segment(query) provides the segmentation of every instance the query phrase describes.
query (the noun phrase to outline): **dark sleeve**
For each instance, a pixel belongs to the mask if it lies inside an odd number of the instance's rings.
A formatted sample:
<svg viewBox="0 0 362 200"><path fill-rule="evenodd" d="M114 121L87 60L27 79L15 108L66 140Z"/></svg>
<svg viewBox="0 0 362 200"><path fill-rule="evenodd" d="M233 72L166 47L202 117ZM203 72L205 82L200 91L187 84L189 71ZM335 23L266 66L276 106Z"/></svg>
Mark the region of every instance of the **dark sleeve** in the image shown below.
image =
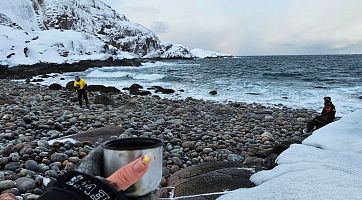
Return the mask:
<svg viewBox="0 0 362 200"><path fill-rule="evenodd" d="M123 191L116 191L115 188L106 182L94 177L80 172L72 171L58 177L58 179L56 183L42 195L37 200L128 200Z"/></svg>

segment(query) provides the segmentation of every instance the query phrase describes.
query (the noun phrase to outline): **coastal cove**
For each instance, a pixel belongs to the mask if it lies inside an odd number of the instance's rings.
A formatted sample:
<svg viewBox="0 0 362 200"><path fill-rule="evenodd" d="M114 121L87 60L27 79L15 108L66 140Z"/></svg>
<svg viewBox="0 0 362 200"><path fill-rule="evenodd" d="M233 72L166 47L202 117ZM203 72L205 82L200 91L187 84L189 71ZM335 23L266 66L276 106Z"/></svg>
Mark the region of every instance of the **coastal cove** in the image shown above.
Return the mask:
<svg viewBox="0 0 362 200"><path fill-rule="evenodd" d="M342 1L246 1L186 0L182 1L150 0L1 0L0 11L0 200L224 200L362 200L362 45L361 0Z"/></svg>

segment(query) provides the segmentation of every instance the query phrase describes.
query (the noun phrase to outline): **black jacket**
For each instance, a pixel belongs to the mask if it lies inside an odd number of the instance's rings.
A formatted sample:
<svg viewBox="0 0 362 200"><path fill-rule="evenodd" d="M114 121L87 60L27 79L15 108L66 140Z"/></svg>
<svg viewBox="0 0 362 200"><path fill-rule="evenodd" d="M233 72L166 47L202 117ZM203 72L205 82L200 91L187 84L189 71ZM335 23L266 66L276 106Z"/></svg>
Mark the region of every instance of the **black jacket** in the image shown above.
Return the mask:
<svg viewBox="0 0 362 200"><path fill-rule="evenodd" d="M106 182L94 177L80 172L72 171L58 177L58 179L56 183L42 195L37 200L127 200L126 194L122 191L116 191L115 188Z"/></svg>
<svg viewBox="0 0 362 200"><path fill-rule="evenodd" d="M336 110L334 105L330 102L326 102L328 103L325 103L324 107L320 116L320 119L324 122L329 123L334 121L335 117Z"/></svg>

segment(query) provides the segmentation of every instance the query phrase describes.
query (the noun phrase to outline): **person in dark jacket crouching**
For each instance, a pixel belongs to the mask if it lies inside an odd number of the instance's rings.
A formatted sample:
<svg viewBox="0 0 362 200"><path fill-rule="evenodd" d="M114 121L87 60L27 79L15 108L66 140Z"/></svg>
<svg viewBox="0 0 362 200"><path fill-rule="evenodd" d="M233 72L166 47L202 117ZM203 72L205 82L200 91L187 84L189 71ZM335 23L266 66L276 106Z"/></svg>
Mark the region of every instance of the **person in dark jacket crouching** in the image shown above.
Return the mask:
<svg viewBox="0 0 362 200"><path fill-rule="evenodd" d="M317 130L319 128L320 128L334 121L335 117L336 110L331 100L331 97L324 97L324 107L322 111L321 115L320 115L316 117L308 123L306 127L303 131L303 133L309 133L313 131L315 126Z"/></svg>
<svg viewBox="0 0 362 200"><path fill-rule="evenodd" d="M99 146L89 153L87 157L82 160L76 171L70 171L59 177L52 187L51 187L37 199L40 200L127 200L124 190L125 190L142 178L142 177L147 171L150 163L153 159L152 155L146 155L138 158L125 166L122 167L115 172L110 176L106 178L101 177L103 166L103 147ZM12 194L4 194L0 196L0 200L16 200L16 197Z"/></svg>

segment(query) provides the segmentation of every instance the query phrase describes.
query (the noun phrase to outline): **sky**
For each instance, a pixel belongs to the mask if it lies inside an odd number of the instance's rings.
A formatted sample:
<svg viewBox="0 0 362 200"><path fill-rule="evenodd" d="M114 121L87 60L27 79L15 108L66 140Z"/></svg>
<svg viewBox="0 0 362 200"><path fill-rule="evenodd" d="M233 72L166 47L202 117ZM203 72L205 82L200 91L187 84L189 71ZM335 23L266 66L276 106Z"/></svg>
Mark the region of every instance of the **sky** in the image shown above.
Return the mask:
<svg viewBox="0 0 362 200"><path fill-rule="evenodd" d="M301 54L341 54L362 53L362 0L356 0L226 0L102 0L117 11L126 15L131 21L141 24L150 29L163 41L186 45L191 48L201 48L236 55L268 55Z"/></svg>

